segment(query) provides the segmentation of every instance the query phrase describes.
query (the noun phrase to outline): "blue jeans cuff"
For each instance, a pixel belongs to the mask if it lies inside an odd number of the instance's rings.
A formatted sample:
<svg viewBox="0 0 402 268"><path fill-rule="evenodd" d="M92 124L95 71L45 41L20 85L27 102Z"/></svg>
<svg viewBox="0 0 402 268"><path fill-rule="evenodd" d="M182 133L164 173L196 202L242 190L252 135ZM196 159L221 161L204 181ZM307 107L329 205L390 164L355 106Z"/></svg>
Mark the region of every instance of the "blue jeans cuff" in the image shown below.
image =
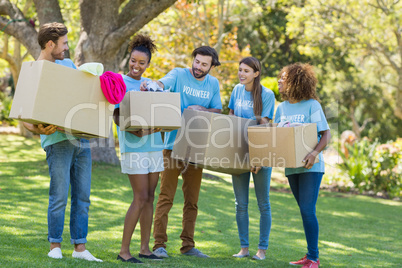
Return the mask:
<svg viewBox="0 0 402 268"><path fill-rule="evenodd" d="M61 243L63 239L62 238L58 238L58 239L48 237L48 241L51 243Z"/></svg>
<svg viewBox="0 0 402 268"><path fill-rule="evenodd" d="M82 238L78 239L70 239L71 243L71 244L75 245L73 244L85 244L87 243L87 239L85 238Z"/></svg>

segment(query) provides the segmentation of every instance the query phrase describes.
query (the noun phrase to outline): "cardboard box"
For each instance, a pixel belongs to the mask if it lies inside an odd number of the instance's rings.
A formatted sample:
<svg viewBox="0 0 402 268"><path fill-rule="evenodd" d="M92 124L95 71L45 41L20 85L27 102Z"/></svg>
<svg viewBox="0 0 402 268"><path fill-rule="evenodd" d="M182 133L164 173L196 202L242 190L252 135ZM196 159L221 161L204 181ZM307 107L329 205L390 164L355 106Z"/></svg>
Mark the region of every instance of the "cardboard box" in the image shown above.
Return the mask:
<svg viewBox="0 0 402 268"><path fill-rule="evenodd" d="M277 124L268 124L251 127L248 128L248 132L250 159L251 166L285 167L294 168L304 166L303 160L305 156L313 150L317 144L317 128L315 122L294 127L277 127ZM318 162L318 156L315 161Z"/></svg>
<svg viewBox="0 0 402 268"><path fill-rule="evenodd" d="M48 61L41 60L32 62L23 62L11 110L9 117L23 121L35 124L43 123L56 125L75 136L87 138L99 137L108 138L110 133L112 121L113 107L105 98L101 89L99 77L94 75L67 67Z"/></svg>
<svg viewBox="0 0 402 268"><path fill-rule="evenodd" d="M231 174L240 174L251 170L249 162L247 138L247 127L252 126L257 124L255 120L246 119L239 117L219 114L215 113L203 112L185 109L182 116L182 127L178 132L171 157L195 164L201 167L214 171Z"/></svg>
<svg viewBox="0 0 402 268"><path fill-rule="evenodd" d="M180 93L162 92L134 91L128 91L120 105L120 129L126 131L128 130L133 131L141 129L154 128L161 128L165 132L174 130L181 127L181 116Z"/></svg>

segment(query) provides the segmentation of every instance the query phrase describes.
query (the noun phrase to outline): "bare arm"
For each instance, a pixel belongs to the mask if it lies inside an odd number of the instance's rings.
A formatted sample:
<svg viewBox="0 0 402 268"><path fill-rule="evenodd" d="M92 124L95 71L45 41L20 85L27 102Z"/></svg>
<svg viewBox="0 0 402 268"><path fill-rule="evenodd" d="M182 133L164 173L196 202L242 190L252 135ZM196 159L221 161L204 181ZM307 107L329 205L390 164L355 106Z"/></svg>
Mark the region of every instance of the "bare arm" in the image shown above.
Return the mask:
<svg viewBox="0 0 402 268"><path fill-rule="evenodd" d="M330 130L326 130L321 132L322 136L319 143L316 146L313 151L308 154L304 159L303 161L305 162L305 168L310 169L311 169L314 164L316 158L322 150L324 150L327 145L329 144L331 137Z"/></svg>

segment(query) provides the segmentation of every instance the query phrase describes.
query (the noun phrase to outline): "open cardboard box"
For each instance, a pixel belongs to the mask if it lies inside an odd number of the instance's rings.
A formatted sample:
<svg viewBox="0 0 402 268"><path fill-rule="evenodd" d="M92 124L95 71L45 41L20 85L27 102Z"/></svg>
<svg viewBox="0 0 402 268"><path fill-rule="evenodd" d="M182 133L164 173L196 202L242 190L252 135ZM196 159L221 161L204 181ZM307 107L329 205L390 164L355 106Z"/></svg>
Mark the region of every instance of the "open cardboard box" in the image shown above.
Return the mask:
<svg viewBox="0 0 402 268"><path fill-rule="evenodd" d="M174 130L181 127L181 116L180 93L162 92L136 91L128 91L120 105L120 129L126 131L135 131L140 129L155 128L160 128L165 132Z"/></svg>
<svg viewBox="0 0 402 268"><path fill-rule="evenodd" d="M33 124L52 124L57 126L65 132L79 137L88 138L108 138L111 130L113 107L105 98L101 89L99 77L94 75L64 66L49 61L41 60L40 61L24 62L21 69L12 106L9 117Z"/></svg>

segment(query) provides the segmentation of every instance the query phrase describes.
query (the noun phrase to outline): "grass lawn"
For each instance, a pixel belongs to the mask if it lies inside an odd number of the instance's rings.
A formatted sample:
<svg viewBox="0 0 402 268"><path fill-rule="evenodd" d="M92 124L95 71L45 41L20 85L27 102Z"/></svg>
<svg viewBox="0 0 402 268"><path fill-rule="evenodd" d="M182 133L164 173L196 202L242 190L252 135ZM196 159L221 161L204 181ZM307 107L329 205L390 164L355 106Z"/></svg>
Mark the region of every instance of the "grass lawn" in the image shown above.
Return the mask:
<svg viewBox="0 0 402 268"><path fill-rule="evenodd" d="M73 247L69 243L69 210L66 214L62 260L54 260L47 257L49 245L47 238L47 212L49 179L45 154L38 139L26 139L20 136L0 135L0 267L100 267L133 266L115 260L120 248L123 223L126 211L132 199L132 192L126 175L120 174L120 167L94 163L92 177L92 185L88 240L87 247L96 257L103 259L104 263L92 263L71 258ZM167 250L172 257L161 262L146 261L146 266L177 267L291 267L286 263L304 256L306 249L306 244L300 216L295 200L284 185L273 184L271 192L272 224L269 247L266 260L257 262L250 259L236 259L230 256L240 250L235 218L234 197L229 175L210 172L220 178L205 177L203 181L199 204L199 214L195 233L196 247L212 257L208 259L203 259L181 256L179 249L181 244L180 238L183 196L181 190L177 191L174 205L169 215L168 234L169 238ZM320 253L321 267L402 267L402 202L321 191L317 207L320 226ZM250 220L250 255L257 251L259 229L259 215L255 195L251 191L249 208ZM133 255L139 252L139 229L137 228L132 241L131 248ZM272 177L281 176L280 173L274 173Z"/></svg>

